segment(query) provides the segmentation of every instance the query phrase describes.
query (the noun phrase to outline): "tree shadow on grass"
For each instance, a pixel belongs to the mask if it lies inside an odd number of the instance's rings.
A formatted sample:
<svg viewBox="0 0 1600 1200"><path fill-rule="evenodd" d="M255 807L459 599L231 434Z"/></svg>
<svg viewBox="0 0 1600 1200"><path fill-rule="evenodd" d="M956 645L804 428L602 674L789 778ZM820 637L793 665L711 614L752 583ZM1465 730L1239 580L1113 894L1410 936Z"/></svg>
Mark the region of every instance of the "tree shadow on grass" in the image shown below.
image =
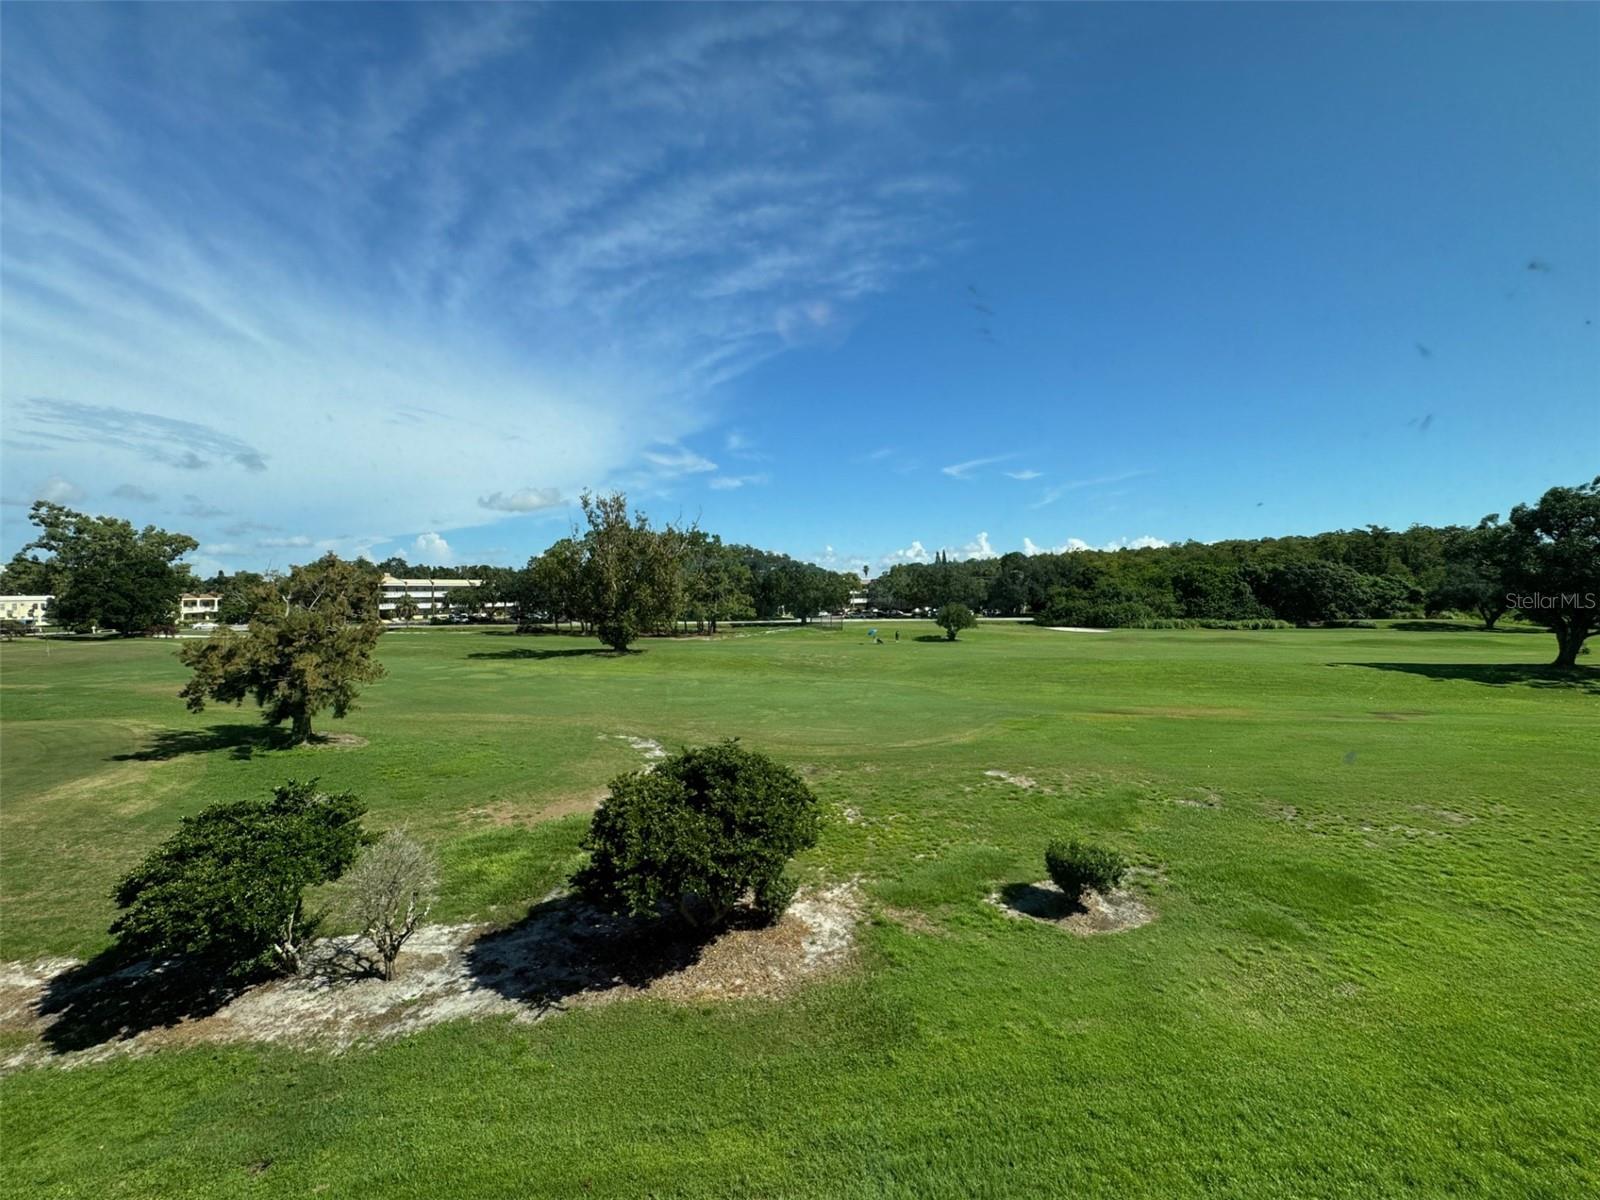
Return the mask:
<svg viewBox="0 0 1600 1200"><path fill-rule="evenodd" d="M199 754L228 749L232 758L247 761L258 751L286 749L293 745L291 732L284 728L253 724L214 725L205 729L161 730L154 734L149 745L142 750L111 756L111 761L165 761L188 754Z"/></svg>
<svg viewBox="0 0 1600 1200"><path fill-rule="evenodd" d="M620 987L643 989L658 979L683 970L696 963L707 946L731 926L700 930L670 919L645 920L606 914L576 897L565 896L535 904L523 920L506 929L479 939L467 950L466 967L477 984L540 1011L561 1007L569 998L587 992L601 992ZM751 913L737 913L731 925L757 920Z"/></svg>
<svg viewBox="0 0 1600 1200"><path fill-rule="evenodd" d="M592 636L592 633L586 633L574 624L558 628L547 623L534 626L500 627L477 630L480 636L496 638L562 637Z"/></svg>
<svg viewBox="0 0 1600 1200"><path fill-rule="evenodd" d="M66 1053L132 1037L152 1029L172 1026L215 1013L241 992L245 984L223 981L216 973L181 964L131 963L113 947L88 962L56 975L47 985L37 1005L37 1013L47 1023L40 1037L54 1053Z"/></svg>
<svg viewBox="0 0 1600 1200"><path fill-rule="evenodd" d="M1487 629L1479 622L1442 620L1417 620L1393 622L1388 628L1400 632L1481 633L1505 633L1550 635L1547 629L1512 625L1498 625L1492 630Z"/></svg>
<svg viewBox="0 0 1600 1200"><path fill-rule="evenodd" d="M936 635L928 634L926 635L919 635L912 639L916 642L921 643L925 643L944 644L953 641L944 635Z"/></svg>
<svg viewBox="0 0 1600 1200"><path fill-rule="evenodd" d="M619 657L640 652L636 651L619 652L607 647L590 647L555 649L543 649L523 646L502 650L473 652L466 655L470 659L531 660L593 656Z"/></svg>
<svg viewBox="0 0 1600 1200"><path fill-rule="evenodd" d="M1600 668L1585 666L1563 669L1545 665L1521 664L1450 664L1382 662L1347 662L1327 664L1336 667L1350 666L1417 675L1437 680L1461 680L1499 687L1522 685L1543 689L1575 690L1588 694L1600 694Z"/></svg>

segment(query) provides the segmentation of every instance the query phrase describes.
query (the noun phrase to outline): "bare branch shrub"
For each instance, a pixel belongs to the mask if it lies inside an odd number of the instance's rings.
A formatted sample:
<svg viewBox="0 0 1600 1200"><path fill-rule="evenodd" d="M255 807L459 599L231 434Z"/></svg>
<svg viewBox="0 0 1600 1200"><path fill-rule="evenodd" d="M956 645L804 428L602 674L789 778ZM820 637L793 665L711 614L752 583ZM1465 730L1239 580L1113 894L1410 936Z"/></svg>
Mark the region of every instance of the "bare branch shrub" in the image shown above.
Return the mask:
<svg viewBox="0 0 1600 1200"><path fill-rule="evenodd" d="M349 891L349 910L375 948L386 980L394 979L394 963L402 948L432 907L437 891L438 864L434 853L401 830L391 831L364 852L345 876Z"/></svg>

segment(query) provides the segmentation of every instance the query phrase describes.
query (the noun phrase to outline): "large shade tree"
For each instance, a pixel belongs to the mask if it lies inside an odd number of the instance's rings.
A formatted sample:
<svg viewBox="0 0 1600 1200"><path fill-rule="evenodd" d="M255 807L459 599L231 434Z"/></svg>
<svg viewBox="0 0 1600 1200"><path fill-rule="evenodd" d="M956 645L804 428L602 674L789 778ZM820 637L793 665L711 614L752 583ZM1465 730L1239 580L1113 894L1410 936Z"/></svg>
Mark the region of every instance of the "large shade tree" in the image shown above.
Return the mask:
<svg viewBox="0 0 1600 1200"><path fill-rule="evenodd" d="M1508 608L1507 590L1501 576L1507 527L1498 523L1498 517L1487 517L1477 528L1454 530L1445 544L1442 567L1436 585L1429 594L1430 611L1452 609L1473 612L1481 618L1486 630L1491 630Z"/></svg>
<svg viewBox="0 0 1600 1200"><path fill-rule="evenodd" d="M693 529L686 536L683 562L685 615L701 628L715 634L720 621L754 614L754 602L750 593L753 585L751 573L736 550L723 544L719 537Z"/></svg>
<svg viewBox="0 0 1600 1200"><path fill-rule="evenodd" d="M238 704L253 696L270 726L290 722L293 742L304 742L312 736L312 718L327 709L340 719L353 708L362 685L383 677L384 668L371 657L383 628L379 615L380 576L369 565L346 562L331 554L311 564L294 568L286 578L268 580L259 591L247 633L238 634L224 628L203 643L192 643L180 650L180 660L194 672L180 694L192 711L202 711L209 700Z"/></svg>
<svg viewBox="0 0 1600 1200"><path fill-rule="evenodd" d="M189 568L177 560L197 547L196 539L150 526L138 531L126 520L80 513L53 502L37 501L29 516L41 533L23 549L12 569L32 573L31 583L48 582L55 596L50 615L52 620L73 629L105 628L127 635L174 623L181 594L194 584ZM40 550L50 557L44 560L24 558L29 550Z"/></svg>
<svg viewBox="0 0 1600 1200"><path fill-rule="evenodd" d="M1548 627L1557 637L1558 651L1553 666L1572 669L1584 643L1600 625L1600 480L1599 476L1585 485L1550 488L1535 505L1519 505L1512 510L1500 540L1502 576L1510 605L1528 619Z"/></svg>
<svg viewBox="0 0 1600 1200"><path fill-rule="evenodd" d="M602 642L621 652L642 633L669 629L683 607L683 586L680 567L685 541L684 533L670 526L657 532L642 513L629 515L626 498L621 492L598 496L585 492L580 500L589 527L581 540L580 594L584 612Z"/></svg>

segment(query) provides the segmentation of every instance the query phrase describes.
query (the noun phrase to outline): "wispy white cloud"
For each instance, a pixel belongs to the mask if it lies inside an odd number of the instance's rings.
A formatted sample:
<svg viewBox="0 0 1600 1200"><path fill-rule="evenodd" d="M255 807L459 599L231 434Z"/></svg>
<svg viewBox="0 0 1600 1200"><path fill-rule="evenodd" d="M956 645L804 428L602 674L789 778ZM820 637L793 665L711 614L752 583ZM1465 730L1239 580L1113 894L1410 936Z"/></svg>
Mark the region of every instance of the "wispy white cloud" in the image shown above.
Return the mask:
<svg viewBox="0 0 1600 1200"><path fill-rule="evenodd" d="M953 478L962 479L972 478L973 473L983 467L1006 461L1017 456L1014 454L1003 455L980 458L945 466L941 468L942 473Z"/></svg>
<svg viewBox="0 0 1600 1200"><path fill-rule="evenodd" d="M1020 481L1027 481L1041 477L1043 472L1031 468L1028 468L1016 471L1007 471L1003 474L1012 479Z"/></svg>
<svg viewBox="0 0 1600 1200"><path fill-rule="evenodd" d="M1083 489L1104 486L1148 475L1151 471L1139 469L1104 476L1074 480L1047 488L1038 500L1028 507L1035 509L1046 507L1054 503L1070 492Z"/></svg>
<svg viewBox="0 0 1600 1200"><path fill-rule="evenodd" d="M708 482L709 487L716 490L729 490L738 489L746 486L767 484L769 477L763 473L738 476L719 475L711 478Z"/></svg>
<svg viewBox="0 0 1600 1200"><path fill-rule="evenodd" d="M542 37L543 10L507 6L401 10L367 41L330 35L328 11L220 7L183 12L155 7L25 12L7 21L3 69L7 138L3 259L7 476L121 479L145 496L196 490L214 505L291 528L371 530L336 541L367 548L402 530L445 531L525 511L546 487L566 496L643 471L660 484L717 469L681 443L716 424L717 388L790 347L848 331L853 306L930 263L948 242L961 183L930 160L929 96L912 92L907 67L948 53L943 16L762 6L652 12L581 55ZM486 482L533 478L541 487L486 493Z"/></svg>
<svg viewBox="0 0 1600 1200"><path fill-rule="evenodd" d="M663 450L646 450L641 457L662 473L670 476L711 472L718 470L717 464L701 455L680 446L676 446Z"/></svg>

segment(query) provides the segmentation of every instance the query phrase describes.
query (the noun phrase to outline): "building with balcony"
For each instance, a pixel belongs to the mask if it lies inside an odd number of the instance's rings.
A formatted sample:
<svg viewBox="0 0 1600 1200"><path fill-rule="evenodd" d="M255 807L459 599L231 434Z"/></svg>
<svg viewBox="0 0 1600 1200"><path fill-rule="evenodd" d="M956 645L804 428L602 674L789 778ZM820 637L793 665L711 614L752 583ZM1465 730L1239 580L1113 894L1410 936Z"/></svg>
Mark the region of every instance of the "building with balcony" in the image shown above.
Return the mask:
<svg viewBox="0 0 1600 1200"><path fill-rule="evenodd" d="M8 595L0 596L0 620L15 621L30 628L42 628L48 625L47 608L54 598L51 594L37 595Z"/></svg>
<svg viewBox="0 0 1600 1200"><path fill-rule="evenodd" d="M178 616L180 622L190 623L194 622L217 621L221 597L219 593L184 593L180 596Z"/></svg>
<svg viewBox="0 0 1600 1200"><path fill-rule="evenodd" d="M422 619L446 614L456 608L474 609L471 590L481 586L483 580L446 578L432 579L404 579L385 574L382 579L379 608L381 616L387 620L401 619L396 612L402 597L409 597L415 607L415 617Z"/></svg>

